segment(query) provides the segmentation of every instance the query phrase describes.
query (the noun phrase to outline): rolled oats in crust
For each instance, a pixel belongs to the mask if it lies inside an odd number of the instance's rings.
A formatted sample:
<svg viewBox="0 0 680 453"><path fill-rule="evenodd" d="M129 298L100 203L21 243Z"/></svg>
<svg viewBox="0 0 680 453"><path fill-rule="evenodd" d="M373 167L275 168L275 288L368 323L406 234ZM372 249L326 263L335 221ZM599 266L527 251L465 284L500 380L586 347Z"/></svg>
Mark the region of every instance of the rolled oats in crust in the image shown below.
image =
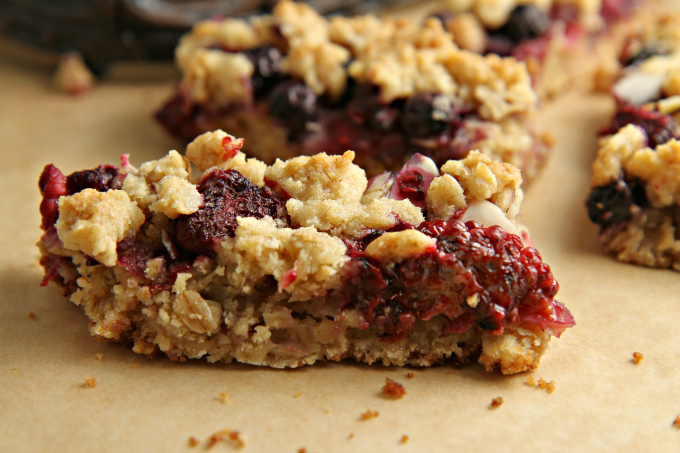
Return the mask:
<svg viewBox="0 0 680 453"><path fill-rule="evenodd" d="M525 63L493 55L483 56L458 47L440 21L432 18L419 25L409 20L368 16L323 18L306 5L285 0L278 3L271 14L246 20L209 21L200 23L180 41L176 54L182 78L175 96L157 112L157 118L169 132L189 141L206 131L222 128L245 138L252 147L248 153L270 164L277 158L286 159L297 155L340 154L351 148L356 152L356 162L372 176L386 170L398 170L415 151L430 156L440 165L451 159L460 159L473 149L521 167L526 182L537 174L548 154L550 144L533 127L537 100Z"/></svg>
<svg viewBox="0 0 680 453"><path fill-rule="evenodd" d="M241 141L221 131L203 134L190 145L186 156L203 172L191 174L189 163L176 152L134 168L125 158L122 170L108 165L64 176L54 165L47 165L40 179L43 236L39 243L45 275L44 284L54 280L90 319L89 330L94 336L133 344L134 352L148 354L160 351L172 359L204 358L211 362L239 362L276 367L295 367L320 361L350 358L369 363L427 366L445 361L482 363L489 370L515 373L536 367L551 338L574 324L570 311L554 299L558 286L535 248L523 245L514 221L521 198L519 170L472 151L463 161L447 163L441 173L429 159L416 155L402 170L371 181L372 196L364 196L369 183L363 171L351 162L355 154L302 156L268 166L242 155ZM441 190L447 184L455 184L459 195L450 201ZM165 190L164 180L179 185L180 190ZM192 207L197 192L202 200L197 208ZM92 187L77 186L85 179Z"/></svg>

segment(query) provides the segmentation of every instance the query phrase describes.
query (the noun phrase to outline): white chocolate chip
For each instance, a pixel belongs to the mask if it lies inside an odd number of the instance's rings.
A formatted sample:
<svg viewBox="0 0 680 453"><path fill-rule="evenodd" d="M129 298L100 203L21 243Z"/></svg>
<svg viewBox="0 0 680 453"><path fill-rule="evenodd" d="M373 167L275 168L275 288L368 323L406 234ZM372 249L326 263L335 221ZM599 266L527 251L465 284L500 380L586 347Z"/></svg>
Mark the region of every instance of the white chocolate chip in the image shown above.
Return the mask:
<svg viewBox="0 0 680 453"><path fill-rule="evenodd" d="M513 234L520 235L520 232L514 223L508 219L501 209L496 205L486 200L474 201L468 205L467 209L463 215L462 220L464 222L472 220L480 224L485 227L488 227L496 225L501 227L507 232Z"/></svg>

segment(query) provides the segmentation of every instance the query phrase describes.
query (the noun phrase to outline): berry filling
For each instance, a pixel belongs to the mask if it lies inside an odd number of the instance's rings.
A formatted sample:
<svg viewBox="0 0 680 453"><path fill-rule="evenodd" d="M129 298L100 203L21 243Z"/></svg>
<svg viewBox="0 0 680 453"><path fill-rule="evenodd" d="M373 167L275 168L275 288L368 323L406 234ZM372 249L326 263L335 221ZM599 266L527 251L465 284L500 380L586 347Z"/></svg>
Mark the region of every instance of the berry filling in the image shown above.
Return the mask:
<svg viewBox="0 0 680 453"><path fill-rule="evenodd" d="M644 186L634 181L627 182L622 179L613 182L607 185L593 188L586 203L587 212L591 221L601 226L601 230L630 220L636 208L634 207L646 207L647 201Z"/></svg>
<svg viewBox="0 0 680 453"><path fill-rule="evenodd" d="M622 101L618 101L616 110L610 126L600 131L600 135L606 135L615 133L623 127L629 124L633 124L642 128L647 136L648 142L648 146L653 149L657 146L665 143L672 139L676 139L680 138L680 129L672 116L664 114L641 105L632 105Z"/></svg>
<svg viewBox="0 0 680 453"><path fill-rule="evenodd" d="M548 267L534 248L524 247L519 236L511 234L496 226L485 228L471 221L463 223L459 219L463 212L459 212L449 221L424 222L416 229L436 239L436 249L386 267L357 249L351 252L352 259L346 266L346 273L341 293L345 307L358 309L364 322L363 327L378 326L383 340L390 341L405 337L414 327L418 319L425 321L442 314L447 318L443 333L463 332L475 326L499 336L510 323L538 325L542 328L550 328L558 335L565 329L575 324L573 318L563 305L553 299L559 287Z"/></svg>

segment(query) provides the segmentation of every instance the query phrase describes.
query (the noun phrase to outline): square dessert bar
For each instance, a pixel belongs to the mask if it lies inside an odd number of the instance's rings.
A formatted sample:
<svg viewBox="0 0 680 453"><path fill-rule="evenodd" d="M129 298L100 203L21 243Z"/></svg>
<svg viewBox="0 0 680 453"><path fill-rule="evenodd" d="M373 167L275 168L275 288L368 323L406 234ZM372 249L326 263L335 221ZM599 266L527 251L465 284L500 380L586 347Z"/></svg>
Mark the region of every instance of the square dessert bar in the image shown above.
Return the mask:
<svg viewBox="0 0 680 453"><path fill-rule="evenodd" d="M648 266L680 270L680 126L680 27L680 16L674 15L657 20L649 32L630 42L625 54L623 70L613 88L614 97L617 103L615 113L610 125L602 132L606 136L600 140L598 154L593 166L592 186L587 203L589 218L600 226L600 241L604 249L622 261Z"/></svg>
<svg viewBox="0 0 680 453"><path fill-rule="evenodd" d="M439 20L432 18L420 26L410 21L368 16L324 18L305 5L282 0L270 14L247 20L228 18L198 23L179 43L175 56L182 75L176 94L157 113L156 117L169 132L188 141L204 132L221 128L246 139L246 153L269 163L281 158L320 153L341 154L348 149L354 149L356 162L372 177L385 170L398 171L415 152L431 157L439 166L452 159L462 159L474 148L496 160L512 163L521 169L525 181L534 177L546 160L551 140L549 135L536 132L533 123L537 100L524 64L494 55L484 56L458 48Z"/></svg>
<svg viewBox="0 0 680 453"><path fill-rule="evenodd" d="M438 169L431 159L417 154L398 172L387 172L368 181L363 170L352 162L356 154L302 156L268 165L241 152L243 141L218 130L200 136L188 146L185 158L175 151L135 169L124 155L122 168L102 166L64 176L54 165L46 166L39 180L43 235L39 243L45 275L43 283L56 282L90 319L89 330L96 337L133 344L134 352L149 354L159 351L176 360L204 357L209 361L238 362L276 367L296 367L318 361L350 358L369 363L427 366L446 361L465 363L478 361L488 369L512 374L536 367L550 340L575 323L568 309L555 299L558 283L515 219L522 197L520 172L513 166L495 161L475 151Z"/></svg>
<svg viewBox="0 0 680 453"><path fill-rule="evenodd" d="M484 54L494 54L513 57L526 63L532 78L534 87L541 98L549 98L570 90L575 86L590 88L604 72L608 72L620 51L624 37L629 31L629 22L642 0L447 0L444 9L435 15L453 35L455 41L461 48Z"/></svg>

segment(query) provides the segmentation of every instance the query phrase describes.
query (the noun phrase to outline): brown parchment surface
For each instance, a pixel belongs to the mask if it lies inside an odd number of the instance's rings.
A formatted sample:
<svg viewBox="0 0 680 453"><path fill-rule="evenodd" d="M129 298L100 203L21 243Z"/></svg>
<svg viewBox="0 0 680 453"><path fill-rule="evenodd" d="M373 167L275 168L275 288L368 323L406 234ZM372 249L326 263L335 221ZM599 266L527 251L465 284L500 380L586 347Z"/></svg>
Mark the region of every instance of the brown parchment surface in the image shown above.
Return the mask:
<svg viewBox="0 0 680 453"><path fill-rule="evenodd" d="M558 143L545 172L526 193L522 212L536 245L562 285L558 298L567 304L579 323L552 344L537 371L511 376L487 373L479 365L455 369L450 364L426 369L369 366L348 362L315 365L293 370L275 370L235 364L174 363L164 358L149 360L120 345L99 342L88 336L86 317L53 286L39 287L42 276L35 244L40 235L37 180L43 166L51 161L66 173L106 163L118 164L121 153L129 153L133 164L160 157L178 145L153 123L151 113L170 93L177 75L170 66L115 65L110 76L84 97L72 97L52 91L49 84L55 58L0 39L0 452L172 452L205 451L207 438L226 427L240 432L245 440L244 452L391 452L581 452L680 452L680 430L671 426L680 409L680 273L620 264L598 252L597 228L588 221L584 206L595 149L595 131L606 123L613 106L605 96L570 94L545 108L540 122L553 130ZM407 395L391 401L379 396L386 377L404 384ZM528 375L556 383L553 394L524 385ZM210 451L236 451L234 443L219 442ZM360 415L369 409L380 412L378 417L363 421ZM635 350L645 355L638 366L630 361ZM502 396L503 406L490 410L491 400ZM97 380L95 388L84 388L88 376ZM192 435L201 443L192 449L187 442ZM218 394L229 394L226 404Z"/></svg>

